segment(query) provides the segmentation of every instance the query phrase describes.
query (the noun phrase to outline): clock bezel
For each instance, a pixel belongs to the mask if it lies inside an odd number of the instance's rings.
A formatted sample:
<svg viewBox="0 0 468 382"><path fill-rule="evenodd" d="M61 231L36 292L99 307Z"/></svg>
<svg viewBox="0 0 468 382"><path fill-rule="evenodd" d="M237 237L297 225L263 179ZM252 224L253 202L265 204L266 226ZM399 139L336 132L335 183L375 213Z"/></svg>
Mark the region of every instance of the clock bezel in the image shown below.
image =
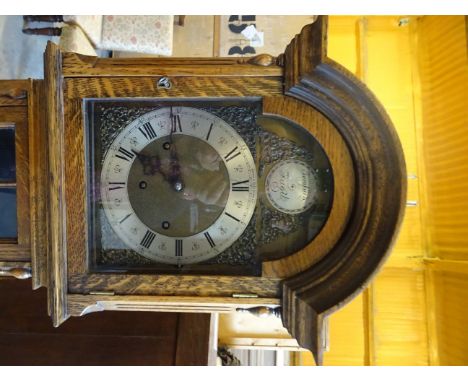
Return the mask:
<svg viewBox="0 0 468 382"><path fill-rule="evenodd" d="M203 98L204 99L175 98L170 100L154 98L150 99L132 99L126 98L112 100L117 104L121 103L126 105L139 104L154 108L153 110L142 115L126 125L120 130L108 148L102 161L102 168L98 166L96 177L100 180L94 180L94 171L90 171L88 178L88 182L97 182L100 184L103 207L105 206L105 202L109 196L105 189L105 184L106 172L106 167L115 155L112 153L111 149L117 142L121 142L125 135L131 134L132 129L137 131L138 121L143 120L152 119L162 113L166 114L170 107L174 107L174 112L181 113L182 109L182 115L189 113L203 117L214 123L215 131L210 134L212 138L208 143L222 158L223 154L217 151L221 148L217 147L213 140L218 134L220 129L234 140L234 142L240 148L242 155L238 155L234 161L229 161L225 158L222 159L228 173L232 175L232 179L236 180L232 166L240 161L249 166L247 175L250 180L248 193L236 193L244 200L250 201L246 206L246 210L243 217L241 216L226 218L229 214L228 207L231 206L230 212L232 213L232 205L235 194L231 190L222 212L210 226L195 234L184 237L173 237L174 240L177 239L189 242L195 237L200 235L203 240L204 231L209 232L212 227L219 226L219 222L228 220L228 225L232 219L237 219L234 228L234 238L228 239L231 241L229 245L224 244L223 249L215 248L207 255L202 258L201 262L209 260L228 248L240 237L248 226L255 210L255 202L257 198L257 180L255 162L249 149L246 143L236 129L221 118L202 109L196 108L201 106L220 107L224 108L228 105L233 106L249 106L256 109L260 107L259 99L236 99L232 98L224 100ZM183 273L190 272L210 273L215 272L206 265L199 267L197 265L200 261L193 262L185 260L181 257L180 265L185 267ZM174 261L172 262L161 259L159 255L155 255L144 252L139 255L149 258L157 263L175 265L179 264ZM182 273L181 267L174 269L155 266L154 269L162 273ZM199 133L194 133L191 128L186 128L181 132L175 134L198 137ZM89 132L90 125L86 131L89 136L88 143L99 139L94 131ZM219 274L225 274L227 268L221 265L215 266L213 264L212 268L216 267ZM156 235L156 241L161 237L167 241L171 240L172 236L163 236L163 233L159 232ZM151 142L162 137L161 131L165 129L159 128L157 137L145 142ZM105 208L102 209L109 222L110 211ZM235 274L236 270L241 270L240 265L227 272ZM91 236L95 238L95 230L91 226L89 231ZM93 200L90 200L90 211L99 207L93 207ZM103 100L97 99L84 101L87 102L98 102ZM151 266L141 270L145 271L153 271ZM117 229L111 222L111 226L118 236ZM211 230L214 239L219 245L220 240L216 240L216 237ZM91 222L95 213L90 212ZM125 240L125 238L119 237L124 241L126 245L130 245ZM118 162L128 166L132 163ZM128 248L138 252L138 250L130 246ZM88 167L93 167L97 165L96 163ZM92 153L88 157L95 157ZM98 239L90 240L91 243ZM98 201L94 203L101 205ZM138 146L140 150L143 147ZM90 108L85 106L87 110ZM130 210L134 213L134 209ZM94 250L90 247L90 251Z"/></svg>

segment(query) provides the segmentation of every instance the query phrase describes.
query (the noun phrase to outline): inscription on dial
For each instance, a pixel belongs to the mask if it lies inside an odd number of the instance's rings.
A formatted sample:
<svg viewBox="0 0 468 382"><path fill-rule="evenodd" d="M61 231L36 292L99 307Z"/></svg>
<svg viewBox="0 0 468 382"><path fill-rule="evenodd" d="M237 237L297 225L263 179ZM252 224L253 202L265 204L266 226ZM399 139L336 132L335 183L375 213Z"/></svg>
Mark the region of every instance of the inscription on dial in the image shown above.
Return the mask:
<svg viewBox="0 0 468 382"><path fill-rule="evenodd" d="M286 160L278 163L271 169L267 176L265 186L267 198L274 207L282 212L290 214L298 214L303 212L310 208L314 201L317 190L317 180L313 170L307 163L297 160Z"/></svg>

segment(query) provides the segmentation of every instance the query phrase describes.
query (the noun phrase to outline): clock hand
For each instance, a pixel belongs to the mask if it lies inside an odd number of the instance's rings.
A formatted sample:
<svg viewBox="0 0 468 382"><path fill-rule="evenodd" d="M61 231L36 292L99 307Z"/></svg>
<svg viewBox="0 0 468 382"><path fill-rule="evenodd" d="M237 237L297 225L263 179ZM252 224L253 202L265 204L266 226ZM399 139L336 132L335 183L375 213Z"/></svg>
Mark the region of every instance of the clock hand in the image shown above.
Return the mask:
<svg viewBox="0 0 468 382"><path fill-rule="evenodd" d="M169 137L170 145L170 165L169 180L174 189L178 192L183 190L184 186L180 164L175 143L173 139L173 134L176 130L175 121L175 117L172 111L172 105L170 108L171 132Z"/></svg>

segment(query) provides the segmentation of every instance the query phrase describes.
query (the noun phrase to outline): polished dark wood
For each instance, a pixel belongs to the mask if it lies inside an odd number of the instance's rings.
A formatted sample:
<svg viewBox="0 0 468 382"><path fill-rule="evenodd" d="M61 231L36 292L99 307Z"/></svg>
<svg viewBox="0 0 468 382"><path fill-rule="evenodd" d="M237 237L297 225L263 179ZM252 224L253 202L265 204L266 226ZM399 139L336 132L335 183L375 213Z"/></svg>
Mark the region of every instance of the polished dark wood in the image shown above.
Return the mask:
<svg viewBox="0 0 468 382"><path fill-rule="evenodd" d="M32 35L53 36L60 36L62 32L62 28L56 27L46 27L42 28L26 28L22 29L23 34Z"/></svg>
<svg viewBox="0 0 468 382"><path fill-rule="evenodd" d="M317 363L321 365L324 348L324 337L323 322L324 318L348 302L361 291L384 262L395 240L403 215L406 198L406 172L402 148L392 123L382 106L369 89L352 74L327 56L327 17L319 17L316 22L303 28L286 49L283 57L285 68L285 94L306 103L320 111L330 120L346 141L355 169L356 196L353 210L346 228L338 242L322 260L305 271L285 280L283 284L283 323L300 345L312 351Z"/></svg>
<svg viewBox="0 0 468 382"><path fill-rule="evenodd" d="M210 332L209 319L207 324L207 314L178 314L176 348L174 365L179 366L187 366L208 365L209 357L209 342Z"/></svg>
<svg viewBox="0 0 468 382"><path fill-rule="evenodd" d="M157 313L137 312L104 312L86 317L73 317L58 328L53 327L47 313L47 295L45 289L32 291L30 282L2 278L0 282L0 365L116 365L192 365L199 366L208 364L208 347L210 331L210 314Z"/></svg>
<svg viewBox="0 0 468 382"><path fill-rule="evenodd" d="M26 15L22 17L25 22L64 22L64 19L62 15Z"/></svg>

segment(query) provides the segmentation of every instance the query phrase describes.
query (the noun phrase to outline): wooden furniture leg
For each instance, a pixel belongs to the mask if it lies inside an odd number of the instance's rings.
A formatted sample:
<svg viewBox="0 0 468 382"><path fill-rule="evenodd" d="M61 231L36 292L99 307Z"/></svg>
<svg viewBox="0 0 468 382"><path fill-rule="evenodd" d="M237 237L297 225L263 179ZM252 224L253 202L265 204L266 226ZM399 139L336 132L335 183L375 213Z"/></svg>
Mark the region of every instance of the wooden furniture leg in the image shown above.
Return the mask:
<svg viewBox="0 0 468 382"><path fill-rule="evenodd" d="M22 32L29 35L35 35L54 36L60 36L62 31L62 28L54 27L49 27L45 28L23 28Z"/></svg>
<svg viewBox="0 0 468 382"><path fill-rule="evenodd" d="M63 16L61 15L26 15L22 17L25 22L64 22Z"/></svg>

